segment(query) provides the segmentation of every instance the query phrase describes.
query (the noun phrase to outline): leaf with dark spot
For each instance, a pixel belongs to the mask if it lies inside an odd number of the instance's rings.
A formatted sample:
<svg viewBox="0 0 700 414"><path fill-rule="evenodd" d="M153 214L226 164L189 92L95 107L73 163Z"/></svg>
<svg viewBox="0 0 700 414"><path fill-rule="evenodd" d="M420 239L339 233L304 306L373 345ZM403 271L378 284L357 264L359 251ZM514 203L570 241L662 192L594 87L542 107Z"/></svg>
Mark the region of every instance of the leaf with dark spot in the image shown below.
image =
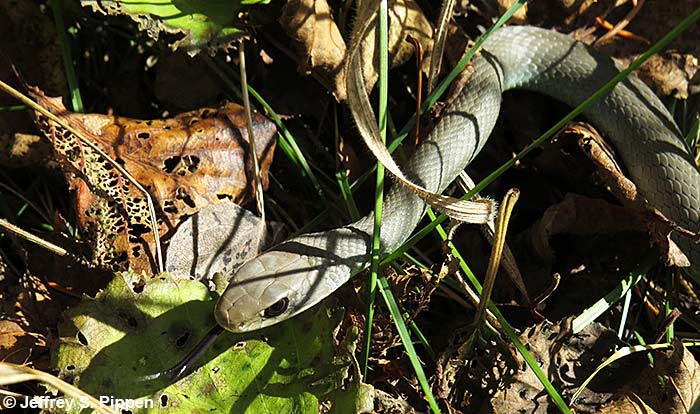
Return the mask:
<svg viewBox="0 0 700 414"><path fill-rule="evenodd" d="M164 234L178 225L182 217L191 215L210 204L220 202L222 194L235 202L244 203L254 193L250 178L254 175L243 107L232 103L216 109L206 108L182 114L170 119L145 121L100 114L74 114L67 111L59 98L49 98L36 88L30 89L38 103L62 118L101 148L107 155L121 164L153 197L159 217L158 228ZM75 204L82 235L93 249L93 265L116 270L133 269L150 273L155 262L153 231L145 195L117 171L111 163L60 126L38 116L36 122L51 142L57 159L76 197ZM274 150L275 125L261 115L254 114L253 126L263 185L267 185L267 174Z"/></svg>

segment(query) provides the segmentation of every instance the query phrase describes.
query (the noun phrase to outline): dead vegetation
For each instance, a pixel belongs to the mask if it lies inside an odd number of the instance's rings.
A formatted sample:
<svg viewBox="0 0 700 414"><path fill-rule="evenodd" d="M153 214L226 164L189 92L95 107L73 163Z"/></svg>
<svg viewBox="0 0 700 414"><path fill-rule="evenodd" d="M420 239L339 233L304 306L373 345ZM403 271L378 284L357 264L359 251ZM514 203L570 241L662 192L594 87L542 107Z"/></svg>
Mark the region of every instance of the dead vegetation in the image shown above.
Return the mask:
<svg viewBox="0 0 700 414"><path fill-rule="evenodd" d="M161 383L104 385L112 375L144 375L169 368L190 350L210 325L215 296L202 287L217 285L216 271L228 274L259 250L308 225L315 230L348 223L355 211L369 212L372 201L371 185L359 185L352 203L343 202L342 182L352 182L375 164L358 135L344 99L348 96L343 60L348 51L350 23L370 16L355 16L350 4L302 0L244 8L240 27L247 29L247 81L283 121L277 129L264 114L273 115L258 102L252 125L270 221L267 236L256 218L229 205L230 200L255 211L250 143L236 78L238 45L221 27L218 36L198 43L196 36L158 27L143 32L126 16L113 16L117 2L86 2L110 15L100 15L71 1L53 9L40 2L0 0L0 79L16 86L74 129L80 136L28 108L0 111L0 210L4 219L67 250L84 263L53 254L7 232L0 240L0 360L56 374L93 395L122 393L123 398L154 398L171 413L188 408L180 402L192 398L200 409L208 397L232 412L252 412L275 401L282 411L312 412L353 405L351 412L425 412L430 408L385 306L375 315L369 362L373 370L360 382L361 331L365 324L366 282L361 274L336 295L344 314L332 298L304 319L258 336L223 336L190 379L170 387ZM655 239L665 253L651 246L649 217L623 205L604 188L622 177L613 171L607 181L574 140L560 136L534 152L484 190L495 200L516 186L522 192L507 237L532 302L503 274L498 277L493 299L557 391L576 413L688 412L700 402L698 351L681 343L700 334L698 284L675 267L684 263L664 241L672 229L656 216ZM546 413L560 410L500 327L484 333L467 352L474 307L453 277L460 267L441 238L432 234L386 271L404 315L420 329L423 345L416 347L441 412ZM628 63L700 5L696 2L567 1L550 0L531 3L515 17L517 23L557 28ZM433 29L440 12L438 5L426 1L400 0L389 2L390 114L396 131L415 113L419 77L429 74L430 58L418 62L408 36L415 38L427 57L434 48ZM696 23L638 73L668 102L682 131L697 134L699 27ZM507 93L495 136L467 172L482 178L513 156L568 111L561 104L530 93ZM514 2L481 0L457 2L448 29L442 74L446 73L476 36ZM490 247L477 227L458 226L451 240L479 279L486 271ZM572 403L574 393L605 359L624 346L669 342L668 348L630 355L603 369ZM71 93L61 56L62 47L70 49L86 114L68 109ZM362 74L369 87L377 82L374 42L361 42ZM200 375L213 365L229 374L223 393L240 396L233 402L212 395L213 379ZM612 292L621 300L603 309L594 323L582 323L587 310ZM159 271L154 226L163 239L167 274ZM25 395L44 395L43 387L16 384L6 389ZM250 377L236 371L263 354L270 355ZM150 195L157 220L153 224L146 196L119 169L124 168ZM418 138L432 127L433 116L423 116ZM19 102L0 93L0 107L10 108ZM51 15L60 10L66 24L57 28ZM68 46L60 44L55 30L68 31ZM625 20L615 36L602 36Z"/></svg>

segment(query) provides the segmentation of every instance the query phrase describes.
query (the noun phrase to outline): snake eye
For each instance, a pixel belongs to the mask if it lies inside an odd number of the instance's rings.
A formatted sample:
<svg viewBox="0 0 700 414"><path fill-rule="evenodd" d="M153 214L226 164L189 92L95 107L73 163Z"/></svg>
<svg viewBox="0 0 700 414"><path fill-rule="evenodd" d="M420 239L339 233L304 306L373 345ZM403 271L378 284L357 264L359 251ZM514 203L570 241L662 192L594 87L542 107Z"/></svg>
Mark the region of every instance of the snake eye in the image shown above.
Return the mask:
<svg viewBox="0 0 700 414"><path fill-rule="evenodd" d="M282 314L287 310L289 304L289 300L286 296L269 307L265 309L263 314L265 318L273 318Z"/></svg>

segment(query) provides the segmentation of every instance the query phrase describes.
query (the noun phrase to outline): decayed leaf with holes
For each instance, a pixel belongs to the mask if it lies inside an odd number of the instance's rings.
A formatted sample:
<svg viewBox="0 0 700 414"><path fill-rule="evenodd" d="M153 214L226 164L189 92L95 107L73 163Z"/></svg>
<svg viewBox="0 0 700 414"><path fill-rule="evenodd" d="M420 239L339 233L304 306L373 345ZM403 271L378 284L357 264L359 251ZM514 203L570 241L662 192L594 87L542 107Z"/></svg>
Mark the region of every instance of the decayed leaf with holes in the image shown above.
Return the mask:
<svg viewBox="0 0 700 414"><path fill-rule="evenodd" d="M206 205L228 199L240 203L253 196L253 187L247 184L252 176L252 161L248 156L249 150L244 108L238 104L230 103L218 109L207 108L180 114L171 119L155 120L140 120L96 114L85 115L73 114L74 118L79 121L95 134L96 140L106 149L107 153L121 164L143 185L150 189L151 194L162 204L163 210L172 225L185 215L191 215ZM267 175L275 147L274 134L276 130L273 123L260 114L253 114L253 133L260 163L263 186L267 187Z"/></svg>
<svg viewBox="0 0 700 414"><path fill-rule="evenodd" d="M252 173L243 108L235 104L228 104L218 109L202 109L182 114L170 119L145 121L98 114L75 114L67 112L59 98L49 98L36 88L31 91L40 104L66 120L100 146L108 156L120 164L140 183L150 191L159 214L159 229L164 232L175 227L184 216L191 215L207 205L229 199L239 203L245 200L254 192L248 183ZM75 191L78 219L85 238L92 244L94 265L116 270L132 269L150 272L153 267L153 237L145 196L105 159L62 128L38 116L38 123L53 145L55 153L71 187ZM262 181L265 185L274 149L274 125L261 115L255 115L253 123L256 146L260 160Z"/></svg>
<svg viewBox="0 0 700 414"><path fill-rule="evenodd" d="M552 411L553 404L544 390L542 384L517 351L513 347L505 352L497 347L487 347L480 349L461 371L461 375L449 382L445 395L455 395L459 400L453 402L453 406L482 403L479 413L516 413L544 414ZM543 322L526 329L520 336L520 340L524 343L556 389L560 391L565 401L569 401L578 386L594 371L596 367L613 353L616 348L625 345L617 337L615 332L598 323L592 323L575 335L571 329L572 318L566 318L555 324ZM616 390L632 377L636 376L644 359L643 354L620 360L620 367L614 370L600 372L590 387L586 388L575 406L577 413L598 413L601 405L609 401ZM458 364L458 360L452 359L448 364Z"/></svg>
<svg viewBox="0 0 700 414"><path fill-rule="evenodd" d="M206 286L197 281L173 278L168 272L144 279L130 271L117 274L109 285L93 299L87 298L66 313L66 322L58 328L60 337L52 354L54 365L60 378L95 396L107 395L117 399L131 399L153 402L155 406L132 410L136 413L178 413L209 412L214 407L222 413L317 413L320 400L334 397L333 392L340 389L347 374L350 355L346 347L338 346L334 332L342 318L343 311L327 302L283 324L247 335L224 333L194 364L195 371L177 383L169 384L167 375L162 378L144 378L171 368L188 353L215 323L212 315L215 302ZM71 409L50 411L65 413L81 412L77 404Z"/></svg>

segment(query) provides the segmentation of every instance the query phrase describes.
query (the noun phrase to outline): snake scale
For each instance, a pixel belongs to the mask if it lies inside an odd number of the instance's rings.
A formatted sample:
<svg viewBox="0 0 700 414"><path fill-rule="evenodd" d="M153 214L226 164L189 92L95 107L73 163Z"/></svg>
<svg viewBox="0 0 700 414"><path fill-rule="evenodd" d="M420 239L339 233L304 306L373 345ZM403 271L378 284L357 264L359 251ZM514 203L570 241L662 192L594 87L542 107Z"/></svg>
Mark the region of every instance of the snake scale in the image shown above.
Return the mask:
<svg viewBox="0 0 700 414"><path fill-rule="evenodd" d="M474 72L467 85L446 109L438 123L403 169L408 176L428 189L437 192L443 191L483 148L498 117L503 91L516 88L537 91L575 107L619 72L612 60L565 35L533 27L506 27L495 31L484 43L482 53L472 61ZM373 215L369 215L354 223L327 231L297 236L278 245L242 266L230 280L230 284L219 300L215 313L216 320L225 329L236 332L250 331L272 325L304 311L329 295L369 264ZM700 175L674 121L659 99L637 78L631 77L617 85L613 91L589 107L584 115L610 139L631 177L650 204L676 223L691 231L700 231ZM398 248L411 234L424 214L425 205L416 195L399 185L393 185L385 197L381 234L382 253L386 254ZM691 261L690 273L697 276L700 271L700 246L674 235L674 239Z"/></svg>

